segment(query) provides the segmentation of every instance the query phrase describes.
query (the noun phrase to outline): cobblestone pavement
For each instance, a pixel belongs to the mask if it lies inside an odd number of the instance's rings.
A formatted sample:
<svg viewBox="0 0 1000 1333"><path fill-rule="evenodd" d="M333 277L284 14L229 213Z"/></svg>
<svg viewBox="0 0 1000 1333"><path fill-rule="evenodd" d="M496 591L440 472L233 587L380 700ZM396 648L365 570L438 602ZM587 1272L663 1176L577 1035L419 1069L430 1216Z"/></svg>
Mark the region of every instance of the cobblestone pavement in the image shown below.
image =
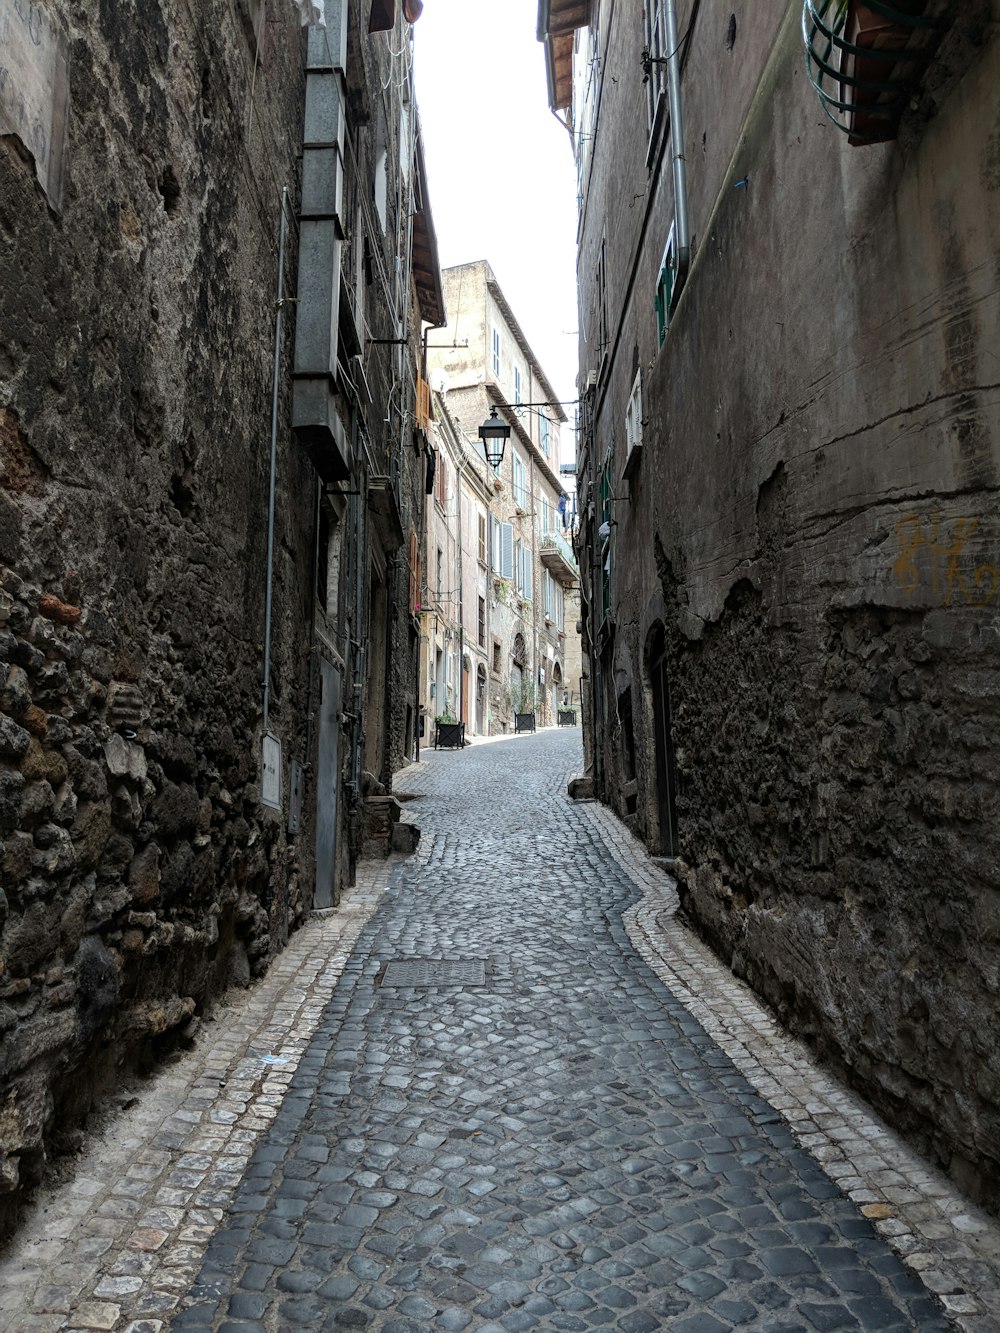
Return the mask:
<svg viewBox="0 0 1000 1333"><path fill-rule="evenodd" d="M578 763L579 733L561 730L431 757L405 774L424 835L416 858L373 869L342 911L307 925L245 1008L214 1025L203 1043L155 1084L64 1190L51 1194L0 1272L3 1329L331 1329L658 1329L686 1332L859 1329L995 1329L997 1230L818 1071L706 951L673 921L670 886L607 811L564 798L565 777ZM387 962L424 959L425 976L382 975ZM443 963L485 964L483 978L448 978Z"/></svg>

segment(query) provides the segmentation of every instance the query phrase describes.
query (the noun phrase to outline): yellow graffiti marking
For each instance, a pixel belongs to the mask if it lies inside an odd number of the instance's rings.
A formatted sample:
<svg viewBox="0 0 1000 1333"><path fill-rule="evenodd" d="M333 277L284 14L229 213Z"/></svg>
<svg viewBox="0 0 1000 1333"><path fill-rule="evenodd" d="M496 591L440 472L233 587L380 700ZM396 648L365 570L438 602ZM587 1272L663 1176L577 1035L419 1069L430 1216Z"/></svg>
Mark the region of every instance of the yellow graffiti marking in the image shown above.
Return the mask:
<svg viewBox="0 0 1000 1333"><path fill-rule="evenodd" d="M931 598L948 608L959 598L965 605L981 608L989 606L1000 591L1000 569L992 563L980 564L970 571L967 564L963 570L962 559L966 548L979 527L980 518L956 518L951 524L947 537L943 537L940 513L936 512L927 518L915 513L906 515L895 524L900 553L891 568L907 593L916 593L924 583L925 573L918 558L926 552L923 563L929 576Z"/></svg>

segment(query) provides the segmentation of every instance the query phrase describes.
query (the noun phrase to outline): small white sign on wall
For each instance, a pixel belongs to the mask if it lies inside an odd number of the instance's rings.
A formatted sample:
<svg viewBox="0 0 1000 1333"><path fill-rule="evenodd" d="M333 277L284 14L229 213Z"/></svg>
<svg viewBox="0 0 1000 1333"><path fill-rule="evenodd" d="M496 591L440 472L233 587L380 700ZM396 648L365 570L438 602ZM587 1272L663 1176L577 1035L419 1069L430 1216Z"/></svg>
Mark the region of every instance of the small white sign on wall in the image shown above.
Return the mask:
<svg viewBox="0 0 1000 1333"><path fill-rule="evenodd" d="M53 209L61 211L68 100L68 71L65 38L52 21L50 6L38 0L0 0L0 134L15 134L33 156L37 176Z"/></svg>
<svg viewBox="0 0 1000 1333"><path fill-rule="evenodd" d="M261 803L266 807L277 810L281 810L281 744L279 739L267 732L262 740Z"/></svg>

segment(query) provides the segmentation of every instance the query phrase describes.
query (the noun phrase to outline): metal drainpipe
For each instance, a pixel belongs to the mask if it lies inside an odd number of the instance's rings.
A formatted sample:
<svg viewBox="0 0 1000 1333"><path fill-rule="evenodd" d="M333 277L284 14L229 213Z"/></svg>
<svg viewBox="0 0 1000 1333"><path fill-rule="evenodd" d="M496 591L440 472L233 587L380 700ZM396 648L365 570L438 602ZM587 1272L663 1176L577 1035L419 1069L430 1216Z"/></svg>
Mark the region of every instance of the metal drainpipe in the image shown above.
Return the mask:
<svg viewBox="0 0 1000 1333"><path fill-rule="evenodd" d="M363 482L367 475L362 465L358 467L356 494L352 499L355 539L354 551L355 561L355 592L352 631L353 646L351 669L354 675L352 695L353 703L351 778L356 798L360 799L362 711L366 657L366 621L364 588L367 551L365 525L367 514L367 489ZM356 415L352 423L354 458L358 458L359 431Z"/></svg>
<svg viewBox="0 0 1000 1333"><path fill-rule="evenodd" d="M283 274L286 233L286 209L288 192L287 186L282 189L279 240L272 401L267 551L266 564L266 588L263 687L263 733L268 734L270 691L271 627L272 620L274 533L276 481L276 449L278 421L282 320L283 314Z"/></svg>
<svg viewBox="0 0 1000 1333"><path fill-rule="evenodd" d="M597 538L600 494L596 453L596 434L593 417L593 403L587 407L588 455L588 466L590 473L589 493L594 512L589 524L592 554L591 571L591 592L588 619L588 631L591 666L591 709L593 721L593 755L595 795L603 800L603 742L602 674L597 640L600 627L598 619L598 605L601 598L602 576L600 547Z"/></svg>
<svg viewBox="0 0 1000 1333"><path fill-rule="evenodd" d="M690 261L690 247L684 142L683 105L681 89L681 62L677 36L676 0L664 0L665 33L667 48L667 83L673 175L675 220L677 251L677 266L671 305L675 303L685 283Z"/></svg>

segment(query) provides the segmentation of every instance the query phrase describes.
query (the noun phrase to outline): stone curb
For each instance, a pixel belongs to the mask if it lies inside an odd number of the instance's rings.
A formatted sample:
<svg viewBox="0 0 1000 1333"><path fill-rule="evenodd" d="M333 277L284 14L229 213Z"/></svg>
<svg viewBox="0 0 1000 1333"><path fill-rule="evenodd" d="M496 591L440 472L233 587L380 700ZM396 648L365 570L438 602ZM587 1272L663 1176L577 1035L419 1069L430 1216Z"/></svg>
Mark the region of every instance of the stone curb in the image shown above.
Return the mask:
<svg viewBox="0 0 1000 1333"><path fill-rule="evenodd" d="M625 927L637 952L731 1060L740 1073L772 1105L827 1176L871 1219L876 1230L942 1303L962 1333L1000 1333L1000 1224L956 1192L954 1185L875 1115L870 1107L821 1068L804 1044L789 1036L746 984L733 975L701 940L676 919L679 902L675 883L652 861L646 849L605 805L584 802L579 809L643 897L623 915Z"/></svg>
<svg viewBox="0 0 1000 1333"><path fill-rule="evenodd" d="M258 1141L270 1125L360 935L382 899L392 871L404 858L360 863L355 886L344 895L338 909L313 913L249 994L232 996L190 1052L159 1074L136 1106L123 1112L81 1159L72 1181L44 1191L0 1267L0 1333L75 1333L97 1329L125 1333L162 1333L198 1275L208 1243L222 1221Z"/></svg>

